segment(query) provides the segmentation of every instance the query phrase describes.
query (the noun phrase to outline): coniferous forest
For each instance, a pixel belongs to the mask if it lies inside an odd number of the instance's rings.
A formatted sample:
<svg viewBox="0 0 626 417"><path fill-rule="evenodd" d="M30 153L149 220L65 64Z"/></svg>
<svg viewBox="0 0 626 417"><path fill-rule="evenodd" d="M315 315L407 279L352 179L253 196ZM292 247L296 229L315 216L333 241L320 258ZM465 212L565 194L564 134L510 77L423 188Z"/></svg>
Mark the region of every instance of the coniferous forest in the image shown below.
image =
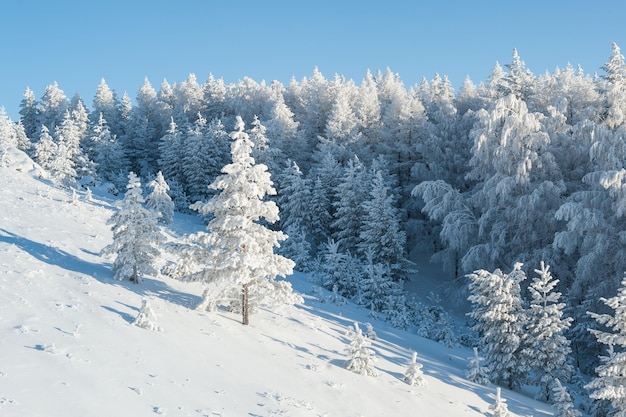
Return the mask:
<svg viewBox="0 0 626 417"><path fill-rule="evenodd" d="M257 82L247 78L231 85L212 75L200 82L193 73L186 80L172 83L164 80L157 90L147 78L134 97L119 94L102 79L93 98L67 97L59 85L51 83L39 97L27 87L20 105L19 122L0 112L0 149L15 145L30 155L62 187L83 187L107 183L111 193L124 195L131 171L134 179L166 191L178 212L192 213L219 192L209 187L231 161L231 131L245 131L252 143L251 156L269 171L276 194L268 196L280 208L280 220L266 226L287 235L278 252L296 263L297 270L309 272L339 300L351 299L400 328L415 326L426 336L449 343L463 342L484 352L489 380L514 389L527 382L540 387L544 398L550 400L554 386L579 374L595 375L595 369L613 361L626 361L624 336L610 338L611 330L625 327L614 315L625 314L623 280L626 266L626 62L615 43L594 75L572 66L534 75L515 50L509 64L496 64L487 80L477 83L468 78L456 92L446 77L438 75L409 88L393 71L367 72L359 83L337 75L328 78L315 68L310 77L287 84ZM444 265L446 287L442 296L460 311L470 311L467 320L474 333L455 338L438 303L426 307L412 300L403 288L407 281L421 279L411 260L415 253L434 253L433 260ZM193 269L189 255L168 273L177 279ZM598 381L595 396L604 395ZM530 369L535 380L526 380Z"/></svg>

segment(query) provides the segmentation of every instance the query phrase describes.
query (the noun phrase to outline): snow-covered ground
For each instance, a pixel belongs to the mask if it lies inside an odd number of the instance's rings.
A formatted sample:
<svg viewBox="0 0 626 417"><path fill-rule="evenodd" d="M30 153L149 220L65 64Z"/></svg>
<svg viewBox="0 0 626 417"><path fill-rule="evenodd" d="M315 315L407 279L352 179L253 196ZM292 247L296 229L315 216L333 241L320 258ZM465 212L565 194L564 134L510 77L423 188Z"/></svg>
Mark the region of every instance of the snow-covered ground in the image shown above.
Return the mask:
<svg viewBox="0 0 626 417"><path fill-rule="evenodd" d="M470 349L449 348L369 318L366 312L350 304L339 306L324 302L324 294L313 290L308 276L298 273L289 278L305 299L305 305L262 311L251 317L251 326L241 326L238 316L226 312L202 313L193 310L203 288L163 278L147 279L140 285L112 280L109 261L97 255L111 240L111 232L105 222L112 214L111 198L96 194L93 201L72 202L71 193L50 186L22 153L11 152L9 165L0 168L0 417L133 416L326 416L330 417L471 416L487 415L495 394L495 387L481 387L464 379ZM371 343L377 357L377 377L357 375L345 369L348 327L354 323L371 323L379 338ZM503 390L510 411L519 416L549 416L554 410L523 395ZM429 386L412 388L401 380L415 350ZM145 298L154 311L161 331L151 331L132 325ZM170 235L183 234L203 228L194 216L177 216Z"/></svg>

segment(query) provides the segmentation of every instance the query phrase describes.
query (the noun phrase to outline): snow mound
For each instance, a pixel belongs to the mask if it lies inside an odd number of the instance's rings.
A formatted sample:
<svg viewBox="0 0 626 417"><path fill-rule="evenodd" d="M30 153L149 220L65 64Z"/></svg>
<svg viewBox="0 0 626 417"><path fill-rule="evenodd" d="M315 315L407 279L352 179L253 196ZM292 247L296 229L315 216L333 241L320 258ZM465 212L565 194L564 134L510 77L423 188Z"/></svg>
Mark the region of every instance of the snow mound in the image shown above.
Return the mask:
<svg viewBox="0 0 626 417"><path fill-rule="evenodd" d="M24 152L14 147L10 147L5 149L0 150L1 158L1 166L5 168L12 169L19 172L29 173L30 174L37 177L45 177L45 171Z"/></svg>

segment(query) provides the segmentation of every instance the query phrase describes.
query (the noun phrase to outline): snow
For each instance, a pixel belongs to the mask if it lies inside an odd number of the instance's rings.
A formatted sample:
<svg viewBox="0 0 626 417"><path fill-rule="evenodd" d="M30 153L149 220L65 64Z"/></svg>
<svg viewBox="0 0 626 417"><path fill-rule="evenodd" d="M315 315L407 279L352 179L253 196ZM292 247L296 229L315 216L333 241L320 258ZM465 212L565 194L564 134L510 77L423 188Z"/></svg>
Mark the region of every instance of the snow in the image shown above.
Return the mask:
<svg viewBox="0 0 626 417"><path fill-rule="evenodd" d="M0 415L4 417L131 416L340 416L475 416L486 415L494 400L495 386L483 387L465 379L469 348L448 348L368 317L367 312L351 304L340 306L325 302L325 293L316 288L306 274L296 273L288 279L306 300L301 306L261 311L251 317L251 326L241 326L239 316L228 312L202 313L193 309L203 291L199 284L178 282L165 278L147 278L140 285L114 280L110 262L97 255L111 240L111 230L104 224L113 212L112 199L94 188L92 201L84 201L84 191L78 191L79 201L71 203L72 191L55 188L39 177L39 169L18 151L11 151L0 170L0 333ZM346 349L350 341L346 331L355 323L371 323L378 337L370 344L376 355L377 377L355 374L345 369ZM511 412L518 416L552 416L553 408L518 393L501 390ZM415 350L429 387L412 387L401 380ZM197 217L176 214L172 229L164 229L171 237L204 229ZM155 331L133 325L145 299L156 317Z"/></svg>

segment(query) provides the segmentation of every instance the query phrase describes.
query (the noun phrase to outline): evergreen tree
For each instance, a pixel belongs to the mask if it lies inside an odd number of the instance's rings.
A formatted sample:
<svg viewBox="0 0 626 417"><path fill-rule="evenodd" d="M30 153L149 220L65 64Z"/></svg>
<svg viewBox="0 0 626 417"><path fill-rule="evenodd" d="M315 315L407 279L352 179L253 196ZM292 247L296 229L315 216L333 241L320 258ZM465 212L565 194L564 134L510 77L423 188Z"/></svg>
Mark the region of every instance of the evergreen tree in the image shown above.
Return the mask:
<svg viewBox="0 0 626 417"><path fill-rule="evenodd" d="M170 189L169 185L166 182L160 170L155 179L151 181L148 185L152 190L147 198L146 202L149 209L157 213L159 223L169 224L173 221L174 205L168 193Z"/></svg>
<svg viewBox="0 0 626 417"><path fill-rule="evenodd" d="M363 335L361 330L357 323L354 323L354 328L350 330L352 339L347 350L349 358L346 362L346 368L351 371L360 375L377 376L377 373L373 365L376 359L375 356L375 352L369 348L371 346L371 342Z"/></svg>
<svg viewBox="0 0 626 417"><path fill-rule="evenodd" d="M601 298L602 302L613 310L613 315L589 312L588 314L600 324L606 326L607 330L590 329L600 343L609 347L607 355L600 358L602 363L596 369L597 376L585 387L591 391L590 398L610 401L613 408L612 416L621 417L626 416L626 298L626 278L624 278L616 296L607 299Z"/></svg>
<svg viewBox="0 0 626 417"><path fill-rule="evenodd" d="M501 397L501 391L500 387L496 387L496 395L494 403L489 406L489 410L491 411L491 417L512 417L512 415L509 411L505 399Z"/></svg>
<svg viewBox="0 0 626 417"><path fill-rule="evenodd" d="M372 311L377 312L383 311L387 297L396 294L401 293L402 288L399 283L395 282L388 264L380 263L376 263L375 259L375 255L372 250L368 250L365 255L365 263L359 280L357 286L357 302Z"/></svg>
<svg viewBox="0 0 626 417"><path fill-rule="evenodd" d="M58 86L57 82L54 82L46 87L43 95L39 102L38 112L39 118L38 125L45 125L50 132L54 132L59 124L60 125L69 106L69 102L63 91Z"/></svg>
<svg viewBox="0 0 626 417"><path fill-rule="evenodd" d="M373 255L372 263L387 265L391 274L392 279L397 281L407 279L408 263L406 248L406 235L402 228L400 214L396 206L397 197L392 195L383 178L381 171L375 171L371 186L369 199L362 202L363 216L360 226L358 249L361 254L369 253Z"/></svg>
<svg viewBox="0 0 626 417"><path fill-rule="evenodd" d="M159 331L163 330L157 325L157 319L156 315L149 304L147 299L143 298L141 307L138 315L135 319L132 324L139 327L149 330L155 331Z"/></svg>
<svg viewBox="0 0 626 417"><path fill-rule="evenodd" d="M190 238L203 248L198 255L206 260L204 269L184 279L204 282L208 285L199 308L210 309L219 304L235 305L239 302L244 324L248 324L249 306L277 299L281 302L298 301L298 297L293 295L289 283L275 281L276 276L285 276L292 273L294 262L273 252L286 237L284 233L270 230L260 223L262 220L271 223L278 221L278 208L274 202L262 200L265 196L276 194L265 165L256 164L251 155L253 145L245 131L243 120L238 116L235 131L231 133L232 142L231 153L233 162L222 169L223 173L209 187L220 192L205 203L197 203L192 206L202 214L212 213L214 217L207 226L210 233L198 233ZM237 297L243 292L243 298Z"/></svg>
<svg viewBox="0 0 626 417"><path fill-rule="evenodd" d="M562 385L557 377L554 381L554 386L552 390L553 393L552 396L554 407L558 410L554 417L582 417L582 413L578 410L575 407L571 397L566 387Z"/></svg>
<svg viewBox="0 0 626 417"><path fill-rule="evenodd" d="M123 130L120 103L119 99L115 91L108 86L104 78L103 77L98 85L92 104L92 111L90 115L90 119L93 124L97 123L101 117L106 120L113 135L119 137L123 135Z"/></svg>
<svg viewBox="0 0 626 417"><path fill-rule="evenodd" d="M165 240L158 227L156 214L143 207L144 200L142 194L141 184L137 176L132 172L128 174L129 181L127 187L127 191L118 211L114 213L106 224L112 225L113 237L113 242L102 249L101 255L116 255L113 267L116 279L121 280L128 278L131 282L140 283L145 274L152 274L156 272L154 265L156 259L160 253L156 246Z"/></svg>
<svg viewBox="0 0 626 417"><path fill-rule="evenodd" d="M469 359L467 374L467 378L471 381L481 385L489 385L489 369L481 365L481 363L485 359L479 355L477 346L473 348L474 356Z"/></svg>
<svg viewBox="0 0 626 417"><path fill-rule="evenodd" d="M27 137L33 141L37 139L38 134L38 130L40 126L38 104L36 100L34 92L29 88L27 87L23 95L23 98L20 104L19 115Z"/></svg>
<svg viewBox="0 0 626 417"><path fill-rule="evenodd" d="M38 141L34 145L34 151L33 153L35 161L45 170L49 172L52 167L52 163L57 153L57 146L45 125L42 125Z"/></svg>
<svg viewBox="0 0 626 417"><path fill-rule="evenodd" d="M89 150L87 154L90 155L95 164L99 176L103 181L112 183L121 190L125 184L129 163L125 155L120 142L117 137L111 134L108 124L104 117L100 116L97 123L92 125L89 137Z"/></svg>
<svg viewBox="0 0 626 417"><path fill-rule="evenodd" d="M360 279L358 272L358 268L354 268L355 260L349 253L345 253L340 250L340 245L336 242L330 239L324 247L321 254L323 262L319 273L321 282L324 287L334 292L343 297L350 298L358 295L358 287Z"/></svg>
<svg viewBox="0 0 626 417"><path fill-rule="evenodd" d="M615 129L623 125L626 121L626 63L619 47L616 43L612 43L612 52L609 61L601 68L607 73L601 77L603 82L600 85L600 92L602 96L604 107L601 117L604 124L610 129Z"/></svg>
<svg viewBox="0 0 626 417"><path fill-rule="evenodd" d="M284 231L291 226L297 224L301 226L308 226L314 224L314 220L309 207L312 199L310 182L303 176L298 165L294 162L289 160L286 167L279 177L278 184L278 204L282 212L281 227Z"/></svg>
<svg viewBox="0 0 626 417"><path fill-rule="evenodd" d="M572 372L572 368L567 362L568 356L571 351L570 344L563 333L571 326L572 318L562 318L565 305L559 301L561 294L553 291L559 280L553 278L548 266L541 262L541 267L535 271L538 275L530 285L528 289L532 297L528 311L524 344L525 348L523 354L533 374L533 382L540 387L539 398L549 401L552 388L555 379L568 380Z"/></svg>
<svg viewBox="0 0 626 417"><path fill-rule="evenodd" d="M521 268L522 264L517 263L511 273L505 275L499 268L492 273L485 270L480 270L468 275L471 281L469 285L470 295L468 299L473 305L473 309L468 315L476 321L472 329L479 334L482 346L486 352L487 366L490 372L489 378L495 383L501 383L510 388L520 387L525 381L527 369L522 361L521 352L523 348L522 341L526 319L522 304L520 284L526 277Z"/></svg>
<svg viewBox="0 0 626 417"><path fill-rule="evenodd" d="M364 212L362 204L366 199L368 195L368 188L371 183L368 179L366 170L360 160L356 156L349 160L340 183L335 190L338 200L334 202L335 209L334 220L331 226L335 232L333 237L343 249L345 251L352 251L356 252L360 238L360 228L363 220Z"/></svg>
<svg viewBox="0 0 626 417"><path fill-rule="evenodd" d="M411 361L407 369L404 374L403 379L406 383L413 387L413 386L424 387L428 385L427 381L425 380L424 375L422 369L423 365L417 362L417 352L413 352Z"/></svg>

